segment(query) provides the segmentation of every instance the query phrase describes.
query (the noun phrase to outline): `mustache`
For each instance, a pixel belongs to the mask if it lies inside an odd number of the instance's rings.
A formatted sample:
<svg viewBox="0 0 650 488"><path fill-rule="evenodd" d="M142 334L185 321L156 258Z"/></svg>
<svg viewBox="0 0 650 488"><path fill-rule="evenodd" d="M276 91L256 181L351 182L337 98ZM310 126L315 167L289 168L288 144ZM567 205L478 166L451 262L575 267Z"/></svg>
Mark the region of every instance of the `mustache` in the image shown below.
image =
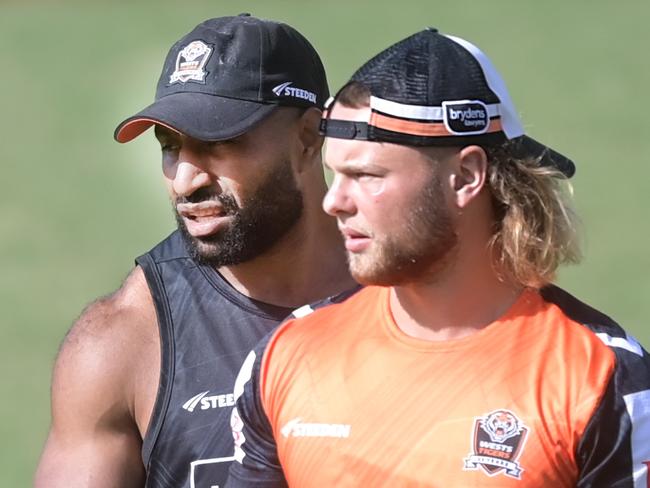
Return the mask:
<svg viewBox="0 0 650 488"><path fill-rule="evenodd" d="M211 188L201 188L186 196L180 196L175 199L174 204L176 206L180 204L196 204L204 202L213 201L218 202L223 209L227 212L235 212L240 209L233 195L223 193L219 193Z"/></svg>

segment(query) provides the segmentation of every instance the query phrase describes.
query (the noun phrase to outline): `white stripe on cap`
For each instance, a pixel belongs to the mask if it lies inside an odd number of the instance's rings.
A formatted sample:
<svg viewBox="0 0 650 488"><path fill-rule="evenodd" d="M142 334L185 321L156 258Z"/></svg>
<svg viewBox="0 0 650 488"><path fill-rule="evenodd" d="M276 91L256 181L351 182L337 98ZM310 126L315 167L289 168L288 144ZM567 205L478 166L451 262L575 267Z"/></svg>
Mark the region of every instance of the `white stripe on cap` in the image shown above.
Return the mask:
<svg viewBox="0 0 650 488"><path fill-rule="evenodd" d="M477 61L480 65L485 76L489 88L496 94L500 101L500 111L502 128L506 136L510 139L524 135L523 127L510 97L504 81L490 60L478 47L463 39L454 36L446 35L444 36L460 45L468 51Z"/></svg>
<svg viewBox="0 0 650 488"><path fill-rule="evenodd" d="M439 106L425 106L405 104L400 103L372 96L370 98L370 107L380 112L397 117L417 120L430 121L443 121L443 107ZM489 118L499 115L499 109L498 104L487 105ZM454 102L470 102L470 100L454 100Z"/></svg>

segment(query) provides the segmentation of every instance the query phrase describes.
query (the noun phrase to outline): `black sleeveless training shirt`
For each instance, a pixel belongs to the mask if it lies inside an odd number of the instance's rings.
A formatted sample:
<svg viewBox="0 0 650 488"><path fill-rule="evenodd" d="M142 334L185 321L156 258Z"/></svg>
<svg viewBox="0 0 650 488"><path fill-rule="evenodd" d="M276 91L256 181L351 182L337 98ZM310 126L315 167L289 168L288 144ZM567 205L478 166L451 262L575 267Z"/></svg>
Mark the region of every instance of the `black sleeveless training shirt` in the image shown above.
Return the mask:
<svg viewBox="0 0 650 488"><path fill-rule="evenodd" d="M233 453L233 440L230 427L230 417L234 401L232 393L235 378L247 354L266 334L291 313L292 309L269 305L251 299L237 292L212 267L199 265L189 257L180 234L176 231L146 254L135 260L143 270L155 303L160 333L162 357L159 389L149 426L143 443L142 456L147 472L146 487L201 488L223 487Z"/></svg>

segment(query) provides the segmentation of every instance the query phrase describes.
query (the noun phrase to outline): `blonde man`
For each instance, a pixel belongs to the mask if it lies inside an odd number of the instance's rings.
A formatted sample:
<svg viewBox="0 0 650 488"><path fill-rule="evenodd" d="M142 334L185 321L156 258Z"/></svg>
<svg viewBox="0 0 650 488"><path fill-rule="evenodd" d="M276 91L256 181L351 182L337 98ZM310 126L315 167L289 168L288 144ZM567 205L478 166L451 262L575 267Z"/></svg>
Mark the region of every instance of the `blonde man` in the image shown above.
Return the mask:
<svg viewBox="0 0 650 488"><path fill-rule="evenodd" d="M579 260L573 213L566 199L567 181L576 168L569 159L525 135L502 79L484 54L469 42L428 29L393 45L363 65L333 100L320 128L328 138L327 161L335 176L324 202L325 211L336 217L346 246L351 274L367 287L347 301L284 324L250 355L234 389L238 399L233 421L236 448L229 486L275 486L562 487L647 487L650 458L650 359L641 346L609 318L550 283L560 264Z"/></svg>

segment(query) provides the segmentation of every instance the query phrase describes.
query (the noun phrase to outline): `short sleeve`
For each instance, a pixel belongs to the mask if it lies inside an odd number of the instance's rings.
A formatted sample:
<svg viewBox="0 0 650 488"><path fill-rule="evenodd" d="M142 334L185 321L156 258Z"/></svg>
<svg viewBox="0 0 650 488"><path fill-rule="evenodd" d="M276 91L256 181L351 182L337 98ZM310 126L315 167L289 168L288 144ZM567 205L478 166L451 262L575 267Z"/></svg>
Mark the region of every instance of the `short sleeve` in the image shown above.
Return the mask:
<svg viewBox="0 0 650 488"><path fill-rule="evenodd" d="M235 447L234 460L231 466L228 480L226 488L252 487L269 488L278 488L287 486L278 457L277 448L269 420L263 408L261 398L261 365L263 354L273 334L269 334L247 357L239 373L235 384L234 393L236 405L232 412L231 423Z"/></svg>
<svg viewBox="0 0 650 488"><path fill-rule="evenodd" d="M650 486L648 471L650 463L650 357L637 341L630 337L612 337L602 334L601 338L616 353L616 366L600 402L588 423L579 445L577 455L579 474L578 487L636 488Z"/></svg>

